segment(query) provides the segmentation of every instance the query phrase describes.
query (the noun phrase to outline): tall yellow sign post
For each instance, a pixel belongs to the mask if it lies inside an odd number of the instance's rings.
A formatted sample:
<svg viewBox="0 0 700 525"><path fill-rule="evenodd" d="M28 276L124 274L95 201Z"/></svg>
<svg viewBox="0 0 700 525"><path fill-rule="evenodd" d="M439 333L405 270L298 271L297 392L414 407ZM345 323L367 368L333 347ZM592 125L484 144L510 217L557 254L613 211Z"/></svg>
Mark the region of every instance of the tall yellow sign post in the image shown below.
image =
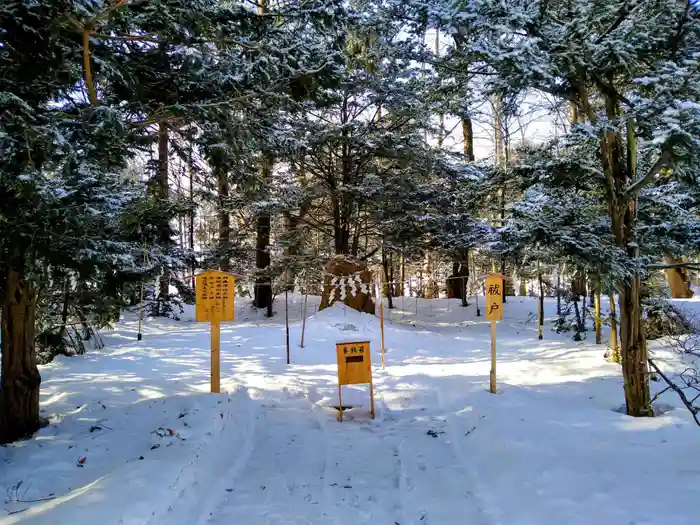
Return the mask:
<svg viewBox="0 0 700 525"><path fill-rule="evenodd" d="M491 274L486 277L485 284L485 300L486 320L491 321L491 360L490 383L490 393L496 393L496 322L502 319L504 284L504 276L497 274Z"/></svg>
<svg viewBox="0 0 700 525"><path fill-rule="evenodd" d="M361 384L369 384L370 388L371 418L375 418L370 350L370 345L369 341L362 341L360 342L342 342L336 344L338 371L339 415L340 423L343 419L342 392L342 385Z"/></svg>
<svg viewBox="0 0 700 525"><path fill-rule="evenodd" d="M196 275L196 322L210 322L211 356L211 393L220 393L220 323L234 321L235 276L225 272L210 270Z"/></svg>

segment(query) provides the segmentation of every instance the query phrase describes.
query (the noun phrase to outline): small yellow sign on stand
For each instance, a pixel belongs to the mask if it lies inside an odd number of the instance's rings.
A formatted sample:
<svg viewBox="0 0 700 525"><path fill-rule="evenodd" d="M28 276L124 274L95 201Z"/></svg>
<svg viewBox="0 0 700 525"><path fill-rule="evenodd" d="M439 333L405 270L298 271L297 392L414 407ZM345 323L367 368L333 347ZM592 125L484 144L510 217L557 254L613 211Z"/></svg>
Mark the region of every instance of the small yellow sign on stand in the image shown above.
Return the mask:
<svg viewBox="0 0 700 525"><path fill-rule="evenodd" d="M371 365L370 346L369 341L361 341L359 342L344 342L336 343L337 360L338 368L339 419L342 423L343 417L342 394L342 385L363 384L369 384L370 388L371 417L374 418L375 414Z"/></svg>
<svg viewBox="0 0 700 525"><path fill-rule="evenodd" d="M496 393L496 321L502 320L503 314L503 299L505 276L498 274L492 274L486 276L484 288L485 294L485 298L486 320L491 321L491 358L490 387L489 389L491 393Z"/></svg>
<svg viewBox="0 0 700 525"><path fill-rule="evenodd" d="M234 300L235 292L235 276L228 273L214 270L210 270L199 274L195 277L196 287L196 322L210 322L211 336L211 393L220 393L220 323L233 321L235 316Z"/></svg>

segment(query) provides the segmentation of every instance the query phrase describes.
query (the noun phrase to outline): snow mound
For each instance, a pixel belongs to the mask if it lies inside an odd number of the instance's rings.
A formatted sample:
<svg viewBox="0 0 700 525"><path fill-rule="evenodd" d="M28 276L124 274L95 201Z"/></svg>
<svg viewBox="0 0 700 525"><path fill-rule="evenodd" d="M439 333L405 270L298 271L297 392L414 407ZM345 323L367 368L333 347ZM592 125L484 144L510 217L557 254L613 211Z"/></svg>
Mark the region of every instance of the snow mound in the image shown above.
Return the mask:
<svg viewBox="0 0 700 525"><path fill-rule="evenodd" d="M380 321L376 316L356 311L341 304L336 304L308 318L306 324L304 348L292 351L292 361L297 364L316 365L336 365L336 344L342 342L369 341L372 360L375 364L381 363L381 340Z"/></svg>
<svg viewBox="0 0 700 525"><path fill-rule="evenodd" d="M335 304L308 318L306 328L308 334L328 337L332 334L337 338L337 342L348 340L372 340L380 335L380 320L374 315L360 312L342 305Z"/></svg>

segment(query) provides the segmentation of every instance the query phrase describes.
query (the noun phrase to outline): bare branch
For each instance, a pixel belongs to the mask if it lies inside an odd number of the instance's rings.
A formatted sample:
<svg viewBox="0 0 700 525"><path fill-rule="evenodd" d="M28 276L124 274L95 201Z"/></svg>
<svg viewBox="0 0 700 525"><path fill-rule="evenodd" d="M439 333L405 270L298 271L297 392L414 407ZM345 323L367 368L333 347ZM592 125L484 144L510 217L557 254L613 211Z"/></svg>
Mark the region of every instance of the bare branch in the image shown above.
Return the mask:
<svg viewBox="0 0 700 525"><path fill-rule="evenodd" d="M650 365L659 376L665 381L669 388L675 391L678 395L683 403L686 407L691 413L697 425L700 426L700 421L698 418L696 409L688 399L682 389L674 383L665 375L651 358L647 358Z"/></svg>
<svg viewBox="0 0 700 525"><path fill-rule="evenodd" d="M602 33L596 41L596 44L600 44L606 37L621 25L636 6L632 5L636 2L626 1L620 9L617 16L615 20L609 28Z"/></svg>
<svg viewBox="0 0 700 525"><path fill-rule="evenodd" d="M657 160L644 176L634 182L625 189L625 194L628 198L636 195L658 175L663 169L672 165L673 163L673 156L671 150L671 144L667 143L663 147L662 152Z"/></svg>

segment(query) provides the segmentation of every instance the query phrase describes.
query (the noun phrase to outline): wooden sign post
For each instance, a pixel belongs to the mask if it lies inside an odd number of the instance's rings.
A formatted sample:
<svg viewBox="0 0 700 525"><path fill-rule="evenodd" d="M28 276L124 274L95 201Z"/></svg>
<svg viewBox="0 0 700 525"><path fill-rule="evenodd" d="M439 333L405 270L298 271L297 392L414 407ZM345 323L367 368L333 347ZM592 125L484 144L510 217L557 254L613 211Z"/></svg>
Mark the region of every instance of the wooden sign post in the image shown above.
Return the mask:
<svg viewBox="0 0 700 525"><path fill-rule="evenodd" d="M504 276L497 274L491 274L486 277L485 284L485 293L486 297L485 302L486 320L491 321L491 358L490 387L489 391L496 394L496 322L502 319L503 293Z"/></svg>
<svg viewBox="0 0 700 525"><path fill-rule="evenodd" d="M211 393L220 393L220 323L234 321L235 276L225 272L210 270L196 275L196 322L210 322L211 356Z"/></svg>
<svg viewBox="0 0 700 525"><path fill-rule="evenodd" d="M343 418L342 393L342 385L361 384L365 384L369 383L370 389L371 415L373 420L375 416L375 411L373 393L373 387L371 366L370 345L369 341L361 341L359 342L341 342L336 344L338 371L339 415L339 421L342 422Z"/></svg>

